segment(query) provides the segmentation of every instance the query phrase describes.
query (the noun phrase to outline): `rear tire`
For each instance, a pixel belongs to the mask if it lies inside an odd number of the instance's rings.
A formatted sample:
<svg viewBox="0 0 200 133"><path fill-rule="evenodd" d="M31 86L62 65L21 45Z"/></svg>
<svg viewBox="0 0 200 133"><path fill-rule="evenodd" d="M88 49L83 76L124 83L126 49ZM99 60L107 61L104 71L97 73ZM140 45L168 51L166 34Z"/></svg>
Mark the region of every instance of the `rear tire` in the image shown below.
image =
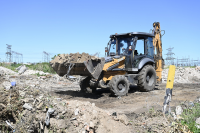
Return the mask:
<svg viewBox="0 0 200 133"><path fill-rule="evenodd" d="M142 91L146 92L154 90L156 82L156 72L154 68L152 67L154 66L148 65L144 66L143 68L139 73L138 82L138 86L141 92Z"/></svg>
<svg viewBox="0 0 200 133"><path fill-rule="evenodd" d="M92 78L89 77L87 77L81 80L79 86L80 84L81 92L86 93L95 93L96 91L96 87L90 87L90 79Z"/></svg>
<svg viewBox="0 0 200 133"><path fill-rule="evenodd" d="M111 93L115 95L116 96L122 96L127 95L127 94L129 90L129 81L127 79L124 75L117 75L115 76L111 79L109 83L109 87L111 91Z"/></svg>

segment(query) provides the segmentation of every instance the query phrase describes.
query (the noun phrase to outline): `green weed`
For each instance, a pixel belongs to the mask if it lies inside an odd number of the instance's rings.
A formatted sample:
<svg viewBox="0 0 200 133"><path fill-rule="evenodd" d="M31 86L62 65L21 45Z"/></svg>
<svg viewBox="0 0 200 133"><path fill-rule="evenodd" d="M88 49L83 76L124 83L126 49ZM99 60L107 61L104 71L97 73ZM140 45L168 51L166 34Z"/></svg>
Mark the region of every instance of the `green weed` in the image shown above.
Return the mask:
<svg viewBox="0 0 200 133"><path fill-rule="evenodd" d="M191 131L195 133L200 132L200 128L199 130L196 126L196 119L200 117L200 107L199 103L195 103L194 107L190 109L189 108L184 110L181 116L182 116L183 119L180 121L182 125L187 125L190 130Z"/></svg>

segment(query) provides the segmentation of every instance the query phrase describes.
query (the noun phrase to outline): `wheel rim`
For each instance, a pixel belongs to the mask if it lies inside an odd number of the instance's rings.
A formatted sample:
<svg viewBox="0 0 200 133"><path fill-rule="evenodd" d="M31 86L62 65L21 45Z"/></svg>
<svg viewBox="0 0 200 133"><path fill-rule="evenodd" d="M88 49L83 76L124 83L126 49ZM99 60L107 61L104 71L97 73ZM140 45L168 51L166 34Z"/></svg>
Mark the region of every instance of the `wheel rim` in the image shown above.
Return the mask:
<svg viewBox="0 0 200 133"><path fill-rule="evenodd" d="M147 73L146 78L146 83L150 86L152 86L154 82L154 76L153 71L152 73L151 71Z"/></svg>
<svg viewBox="0 0 200 133"><path fill-rule="evenodd" d="M124 92L126 89L126 83L122 81L118 83L117 87L119 91L120 92Z"/></svg>

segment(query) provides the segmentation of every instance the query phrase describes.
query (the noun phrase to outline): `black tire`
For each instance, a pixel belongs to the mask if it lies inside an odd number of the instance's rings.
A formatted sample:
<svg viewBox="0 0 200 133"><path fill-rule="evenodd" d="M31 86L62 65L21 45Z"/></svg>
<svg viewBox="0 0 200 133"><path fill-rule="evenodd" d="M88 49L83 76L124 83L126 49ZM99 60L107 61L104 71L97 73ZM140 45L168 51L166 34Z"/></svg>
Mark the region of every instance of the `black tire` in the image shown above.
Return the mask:
<svg viewBox="0 0 200 133"><path fill-rule="evenodd" d="M156 82L156 72L154 68L152 67L154 66L149 65L145 65L147 66L144 66L142 70L139 72L138 83L139 84L137 84L141 92L142 91L146 92L154 90Z"/></svg>
<svg viewBox="0 0 200 133"><path fill-rule="evenodd" d="M96 91L96 87L90 87L90 79L92 78L88 77L85 78L81 80L80 81L79 86L80 84L81 92L86 93L95 93Z"/></svg>
<svg viewBox="0 0 200 133"><path fill-rule="evenodd" d="M114 76L111 80L110 79L109 86L111 93L115 95L116 96L122 96L127 95L127 94L129 90L129 82L125 76L123 75L118 75Z"/></svg>

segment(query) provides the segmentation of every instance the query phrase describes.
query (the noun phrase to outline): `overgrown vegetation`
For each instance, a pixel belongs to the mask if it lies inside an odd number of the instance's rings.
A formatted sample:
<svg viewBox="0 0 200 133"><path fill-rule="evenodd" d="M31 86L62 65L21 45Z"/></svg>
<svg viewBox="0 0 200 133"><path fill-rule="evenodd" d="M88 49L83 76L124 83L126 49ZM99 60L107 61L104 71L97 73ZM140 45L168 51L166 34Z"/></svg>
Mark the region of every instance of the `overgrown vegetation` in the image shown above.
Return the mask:
<svg viewBox="0 0 200 133"><path fill-rule="evenodd" d="M40 63L28 65L25 66L27 67L31 70L35 70L42 71L46 73L50 73L55 74L56 73L50 65L49 63L45 62L44 63ZM16 68L24 64L12 64L4 63L0 63L0 66L2 66L12 70L16 72Z"/></svg>
<svg viewBox="0 0 200 133"><path fill-rule="evenodd" d="M194 107L186 109L183 111L182 116L183 119L180 121L182 125L187 125L190 130L191 131L195 133L199 133L200 132L200 128L199 130L196 126L196 119L200 117L200 105L199 103L195 103L194 106Z"/></svg>
<svg viewBox="0 0 200 133"><path fill-rule="evenodd" d="M12 64L4 63L0 63L0 66L10 69L16 72L16 68L22 65L23 64Z"/></svg>
<svg viewBox="0 0 200 133"><path fill-rule="evenodd" d="M51 73L55 74L56 73L50 65L51 64L45 62L43 63L38 63L34 65L26 65L29 69L33 70L37 70L42 71L46 73L47 71L47 73Z"/></svg>

